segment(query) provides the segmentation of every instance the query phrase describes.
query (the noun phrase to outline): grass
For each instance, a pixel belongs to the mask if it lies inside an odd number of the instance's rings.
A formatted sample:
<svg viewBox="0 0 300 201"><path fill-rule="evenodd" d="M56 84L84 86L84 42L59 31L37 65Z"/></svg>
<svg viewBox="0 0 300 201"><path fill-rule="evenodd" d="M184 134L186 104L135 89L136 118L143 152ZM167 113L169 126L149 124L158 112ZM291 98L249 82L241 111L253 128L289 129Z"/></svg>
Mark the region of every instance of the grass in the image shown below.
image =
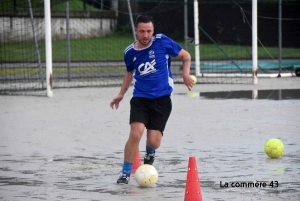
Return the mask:
<svg viewBox="0 0 300 201"><path fill-rule="evenodd" d="M85 4L81 1L83 0L72 0L70 1L69 2L69 10L72 11L85 11L83 10L90 11L95 11L100 10L94 7L89 5L90 4ZM57 11L65 11L66 9L66 3L59 3L61 4L56 4L52 5L51 9Z"/></svg>
<svg viewBox="0 0 300 201"><path fill-rule="evenodd" d="M124 50L129 44L133 42L132 35L130 34L124 35L117 33L101 38L77 39L71 40L71 61L75 62L84 61L123 60L123 54ZM37 59L34 41L29 41L27 42L18 42L0 43L0 62L36 62ZM200 56L201 60L210 59L225 59L228 57L235 59L251 59L252 50L250 46L226 45L220 45L222 50L218 49L214 44L200 44ZM53 62L66 62L67 58L67 46L65 38L64 40L58 40L52 41L52 56ZM270 59L278 57L278 47L267 47L266 50L262 47L258 47L258 59ZM73 0L69 2L70 11L80 11L84 10L95 11L99 9L84 3L80 0ZM283 58L300 58L300 48L283 48L282 51ZM43 39L38 45L42 62L45 62L45 43ZM65 11L66 3L57 3L52 5L51 10L56 11ZM15 1L7 1L4 3L0 3L0 9L12 9ZM18 0L16 5L28 7L28 0ZM189 45L188 50L193 58L195 58L195 53L194 46ZM43 6L40 0L31 0L33 7L38 5ZM184 47L183 42L178 41L181 46ZM36 9L40 9L38 6ZM226 53L225 55L222 51Z"/></svg>
<svg viewBox="0 0 300 201"><path fill-rule="evenodd" d="M17 0L14 4L14 1L10 0L4 0L4 1L0 3L0 10L13 10L15 6L15 9L20 10L28 9L28 0ZM83 0L70 0L69 3L69 10L72 11L95 11L100 10L88 4L85 4L81 1ZM56 2L52 3L51 8L52 11L65 11L66 9L66 5L65 1ZM39 10L44 7L44 1L38 0L31 0L31 5L33 10Z"/></svg>
<svg viewBox="0 0 300 201"><path fill-rule="evenodd" d="M77 74L103 74L107 74L124 73L125 71L124 66L114 67L89 67L85 66L87 67L72 67L71 69L71 73L72 75ZM8 76L25 75L26 77L31 76L39 76L39 69L37 68L19 67L21 68L0 68L0 76ZM60 68L54 68L53 67L52 72L54 75L63 74L67 75L68 71L68 70L65 66L64 68L58 67ZM42 70L42 75L46 75L46 71L44 67Z"/></svg>
<svg viewBox="0 0 300 201"><path fill-rule="evenodd" d="M122 35L117 33L101 38L79 39L71 40L71 62L78 62L109 61L123 60L124 49L131 43L133 42L132 35ZM15 75L38 76L40 70L36 67L32 68L26 66L26 62L37 62L37 58L35 52L35 46L33 42L22 42L2 43L0 50L0 62L17 62L24 63L24 67L12 68L0 68L0 76L13 76ZM209 59L211 60L226 59L224 54L221 52L224 51L231 59L251 59L251 46L220 45L222 51L213 44L202 44L200 47L201 60ZM74 74L81 74L85 73L90 74L105 74L124 73L124 66L114 67L90 66L80 67L72 66L71 73ZM55 40L52 45L52 56L53 62L67 62L66 45L66 40ZM275 58L277 58L278 52L278 48L274 47L266 47L268 54L264 48L260 47L258 49L258 59L271 59L270 54ZM295 59L300 58L300 48L282 48L283 59ZM67 75L68 71L66 67L55 67L53 70L53 74ZM42 62L45 62L45 48L44 41L40 41L39 46ZM194 46L189 45L189 52L194 60ZM183 42L178 42L182 47L184 46ZM41 74L45 75L45 68Z"/></svg>
<svg viewBox="0 0 300 201"><path fill-rule="evenodd" d="M131 34L125 35L116 33L102 38L76 39L71 40L71 61L75 62L84 61L108 61L123 60L124 49L133 41ZM252 50L250 46L226 45L221 45L218 49L214 44L200 44L200 56L201 60L210 59L214 60L221 59L225 59L228 57L235 59L251 59ZM2 43L0 50L0 62L36 62L37 58L35 49L35 45L33 41L29 41L25 42L16 42ZM67 58L67 47L66 40L57 40L52 42L52 56L53 62L66 62ZM258 47L258 59L270 59L278 57L278 47L266 47L266 51L263 47ZM300 48L282 48L282 54L284 59L288 58L293 59L300 58ZM40 41L38 45L42 62L45 61L45 41ZM188 50L193 58L195 58L194 47L195 46L189 45ZM183 47L184 45L182 41L178 43ZM222 51L226 53L225 55Z"/></svg>
<svg viewBox="0 0 300 201"><path fill-rule="evenodd" d="M82 62L105 61L112 61L123 60L124 49L133 42L133 38L131 34L126 34L116 33L102 38L74 39L71 40L71 62ZM23 67L13 68L0 68L0 76L13 76L17 75L38 76L40 72L38 68L26 67L26 62L32 62L37 63L37 56L34 41L14 42L4 43L0 41L0 63L11 62L18 62L25 65ZM219 44L219 48L212 44L200 44L200 56L201 60L218 60L231 58L234 59L251 59L252 49L250 46L226 45ZM116 67L111 67L88 66L84 67L72 67L71 74L97 74L124 73L124 66ZM67 62L67 48L66 39L52 41L52 58L53 62ZM278 47L265 47L267 48L258 47L258 59L277 59L278 55ZM69 7L71 11L97 11L99 9L84 3L80 0L73 0L69 2ZM283 59L300 59L300 48L282 48ZM41 61L45 63L45 41L41 39L38 43ZM66 3L60 3L51 5L51 11L66 11ZM12 10L14 1L7 1L4 3L0 3L0 10ZM66 67L54 67L53 74L67 75L68 71ZM17 0L17 10L27 9L28 5L28 0ZM33 10L40 10L43 6L43 2L36 0L31 1ZM189 45L188 48L193 60L195 57L195 49L193 45ZM185 44L181 41L177 41L183 48ZM42 74L45 75L45 70L43 67Z"/></svg>

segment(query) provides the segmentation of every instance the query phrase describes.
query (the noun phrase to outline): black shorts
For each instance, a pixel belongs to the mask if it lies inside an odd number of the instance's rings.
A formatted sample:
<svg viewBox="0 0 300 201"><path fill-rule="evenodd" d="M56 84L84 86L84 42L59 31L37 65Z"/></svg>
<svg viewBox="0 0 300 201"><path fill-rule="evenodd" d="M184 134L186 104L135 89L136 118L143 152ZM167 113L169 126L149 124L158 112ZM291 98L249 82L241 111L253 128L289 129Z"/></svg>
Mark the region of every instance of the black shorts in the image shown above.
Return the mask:
<svg viewBox="0 0 300 201"><path fill-rule="evenodd" d="M170 96L164 96L156 99L152 99L136 97L132 97L130 101L131 108L130 113L130 123L135 122L140 122L144 123L146 128L149 129L154 130L158 130L163 134L166 124L171 112L172 108L172 104Z"/></svg>

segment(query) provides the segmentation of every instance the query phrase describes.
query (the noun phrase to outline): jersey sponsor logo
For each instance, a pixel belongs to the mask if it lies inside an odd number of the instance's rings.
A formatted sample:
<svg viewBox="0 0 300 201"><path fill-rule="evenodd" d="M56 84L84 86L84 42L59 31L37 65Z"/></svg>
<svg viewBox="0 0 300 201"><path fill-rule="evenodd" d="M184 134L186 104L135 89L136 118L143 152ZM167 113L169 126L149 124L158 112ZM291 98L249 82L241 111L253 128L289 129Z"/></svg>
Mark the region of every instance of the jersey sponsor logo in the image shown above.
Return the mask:
<svg viewBox="0 0 300 201"><path fill-rule="evenodd" d="M154 52L155 51L151 50L149 52L149 58L155 58Z"/></svg>
<svg viewBox="0 0 300 201"><path fill-rule="evenodd" d="M143 63L139 65L138 70L140 73L140 75L147 75L153 73L157 71L155 68L156 62L154 58L151 62L149 62Z"/></svg>
<svg viewBox="0 0 300 201"><path fill-rule="evenodd" d="M136 58L135 56L133 59L133 63L136 59Z"/></svg>

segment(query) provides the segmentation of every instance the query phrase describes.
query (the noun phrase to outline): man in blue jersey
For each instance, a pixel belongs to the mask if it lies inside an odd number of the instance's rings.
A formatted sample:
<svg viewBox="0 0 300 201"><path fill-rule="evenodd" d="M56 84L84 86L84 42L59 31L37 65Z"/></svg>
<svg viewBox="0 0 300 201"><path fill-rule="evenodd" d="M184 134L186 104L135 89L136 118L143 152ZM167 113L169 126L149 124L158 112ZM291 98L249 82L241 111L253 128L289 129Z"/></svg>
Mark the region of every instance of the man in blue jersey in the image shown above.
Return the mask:
<svg viewBox="0 0 300 201"><path fill-rule="evenodd" d="M183 62L183 80L189 91L193 85L193 81L190 75L190 64L191 58L189 53L183 49L175 42L163 34L158 34L154 35L154 23L152 18L147 15L139 15L136 20L135 33L138 39L124 50L124 59L126 66L126 70L120 92L110 103L110 107L118 109L121 100L133 81L133 96L130 101L131 110L130 111L130 134L124 150L124 162L122 172L117 181L118 184L128 184L130 177L133 162L139 150L139 143L145 128L147 129L146 154L144 158L144 164L153 164L155 155L155 151L160 145L164 130L168 119L172 109L171 95L173 90L173 80L170 67L171 61L171 57L179 57Z"/></svg>

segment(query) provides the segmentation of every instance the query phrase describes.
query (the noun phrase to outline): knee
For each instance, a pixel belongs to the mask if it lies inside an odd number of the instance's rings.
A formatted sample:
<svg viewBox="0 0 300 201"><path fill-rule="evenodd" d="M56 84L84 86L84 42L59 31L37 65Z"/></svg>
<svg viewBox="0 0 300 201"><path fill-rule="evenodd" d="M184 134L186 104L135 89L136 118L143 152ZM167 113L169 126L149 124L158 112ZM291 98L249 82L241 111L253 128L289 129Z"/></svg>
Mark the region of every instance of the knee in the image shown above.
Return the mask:
<svg viewBox="0 0 300 201"><path fill-rule="evenodd" d="M152 130L148 130L147 135L147 145L151 147L152 149L156 149L159 148L159 147L161 143L162 135L160 131L154 130L156 131Z"/></svg>
<svg viewBox="0 0 300 201"><path fill-rule="evenodd" d="M131 124L130 134L129 138L130 140L135 142L139 142L143 134L144 130L144 124L139 122L134 122L132 123Z"/></svg>
<svg viewBox="0 0 300 201"><path fill-rule="evenodd" d="M148 138L147 142L148 146L149 146L153 149L155 149L159 148L160 144L161 141L157 139L155 139L149 140Z"/></svg>
<svg viewBox="0 0 300 201"><path fill-rule="evenodd" d="M129 138L133 141L138 141L139 142L142 136L142 133L136 130L132 130L130 133L130 137Z"/></svg>

